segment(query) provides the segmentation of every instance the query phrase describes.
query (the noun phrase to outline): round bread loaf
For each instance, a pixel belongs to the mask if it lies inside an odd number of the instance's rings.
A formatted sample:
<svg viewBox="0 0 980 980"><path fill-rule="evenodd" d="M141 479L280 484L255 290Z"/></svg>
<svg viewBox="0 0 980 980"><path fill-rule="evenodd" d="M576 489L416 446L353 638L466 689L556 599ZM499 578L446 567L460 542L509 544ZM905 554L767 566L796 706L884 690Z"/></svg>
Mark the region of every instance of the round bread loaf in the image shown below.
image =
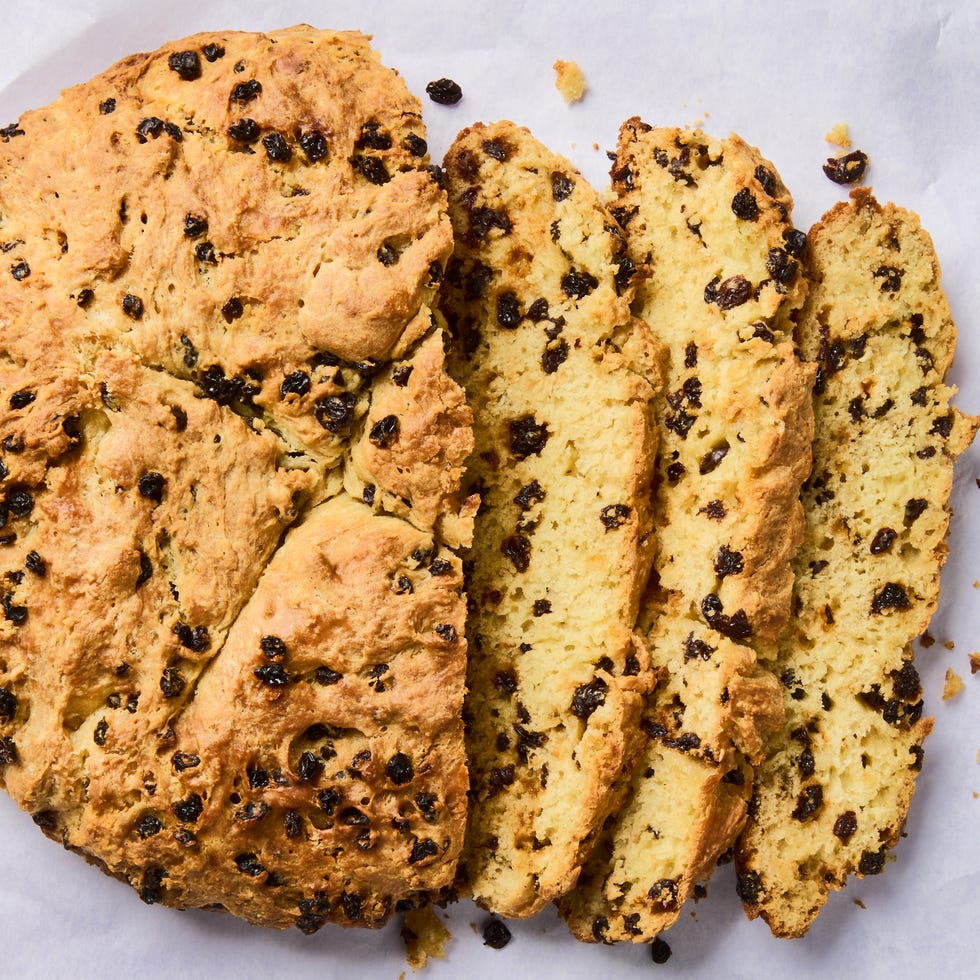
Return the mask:
<svg viewBox="0 0 980 980"><path fill-rule="evenodd" d="M201 34L121 62L5 131L0 151L0 599L0 781L45 832L135 887L145 902L225 908L255 923L313 931L325 922L380 925L403 898L450 884L462 840L467 782L460 720L465 668L461 565L451 548L469 540L472 506L459 496L461 465L473 442L464 394L443 370L443 345L431 306L452 244L444 193L430 171L419 103L358 34L296 28L269 34Z"/></svg>

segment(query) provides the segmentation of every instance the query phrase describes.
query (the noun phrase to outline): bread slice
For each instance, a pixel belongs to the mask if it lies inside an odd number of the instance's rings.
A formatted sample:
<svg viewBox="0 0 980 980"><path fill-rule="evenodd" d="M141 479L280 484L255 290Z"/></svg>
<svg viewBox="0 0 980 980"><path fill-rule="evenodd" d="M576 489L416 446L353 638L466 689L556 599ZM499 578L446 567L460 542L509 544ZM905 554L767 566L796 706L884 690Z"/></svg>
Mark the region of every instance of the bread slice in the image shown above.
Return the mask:
<svg viewBox="0 0 980 980"><path fill-rule="evenodd" d="M639 288L633 310L662 338L670 353L663 395L655 403L661 436L653 514L661 546L640 615L654 664L667 678L646 702L640 724L644 742L623 807L609 820L575 890L559 904L575 936L586 941L649 941L674 921L697 883L708 876L718 856L730 847L743 822L752 778L748 761L760 758L765 737L781 718L777 681L758 667L756 652L774 641L788 618L792 577L788 564L803 531L798 489L809 468L811 369L799 361L790 334L791 318L806 292L798 258L801 236L790 225L791 198L771 163L736 136L716 141L697 131L652 128L634 118L623 125L612 173L616 215L623 226L633 260L650 266L650 276Z"/></svg>
<svg viewBox="0 0 980 980"><path fill-rule="evenodd" d="M646 578L653 542L648 495L656 442L649 409L655 356L645 326L630 321L633 270L620 230L578 171L511 122L464 129L451 146L444 164L456 245L443 306L457 343L452 364L474 411L475 446L467 476L483 498L468 559L470 661L465 712L471 780L471 808L463 860L463 881L479 904L506 916L527 917L573 886L592 837L617 802L613 788L630 759L629 731L635 733L642 693L652 681L644 645L634 632L640 591Z"/></svg>
<svg viewBox="0 0 980 980"><path fill-rule="evenodd" d="M429 169L419 103L360 35L298 28L271 34L201 34L125 60L41 110L27 113L0 143L0 593L0 782L46 833L132 885L144 901L184 907L221 906L257 924L312 931L327 921L377 926L414 893L450 885L463 838L467 781L461 721L465 658L461 564L449 547L469 540L473 505L459 495L462 464L473 443L465 396L445 372L443 340L432 306L452 243L443 190Z"/></svg>
<svg viewBox="0 0 980 980"><path fill-rule="evenodd" d="M795 561L794 617L775 657L767 662L782 680L786 719L757 775L750 818L737 847L738 891L749 917L762 916L777 936L804 934L832 890L843 887L849 874L878 875L901 833L923 758L922 744L931 727L913 660L912 641L925 629L937 605L955 457L967 447L979 423L949 405L953 390L942 383L954 356L955 334L932 243L914 214L890 204L881 207L864 188L830 210L810 232L808 266L813 285L796 332L801 348L820 365L815 393L816 430L813 472L802 493L807 518L804 542Z"/></svg>

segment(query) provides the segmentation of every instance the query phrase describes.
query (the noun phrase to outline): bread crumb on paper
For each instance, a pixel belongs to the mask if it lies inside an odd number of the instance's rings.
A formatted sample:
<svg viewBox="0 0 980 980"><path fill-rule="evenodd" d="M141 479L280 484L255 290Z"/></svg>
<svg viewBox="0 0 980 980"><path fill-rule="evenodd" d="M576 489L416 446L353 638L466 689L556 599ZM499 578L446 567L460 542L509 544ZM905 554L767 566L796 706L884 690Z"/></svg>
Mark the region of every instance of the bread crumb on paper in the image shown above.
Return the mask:
<svg viewBox="0 0 980 980"><path fill-rule="evenodd" d="M565 61L560 59L555 61L553 67L556 73L556 87L569 105L582 100L586 90L586 81L583 73L577 63L573 61Z"/></svg>
<svg viewBox="0 0 980 980"><path fill-rule="evenodd" d="M936 641L927 629L921 636L919 642L923 649L927 649L933 646Z"/></svg>
<svg viewBox="0 0 980 980"><path fill-rule="evenodd" d="M969 655L971 674L976 674L980 669L980 653L973 653Z"/></svg>
<svg viewBox="0 0 980 980"><path fill-rule="evenodd" d="M847 122L842 122L835 124L825 136L826 142L844 149L849 149L852 145L849 133L849 128Z"/></svg>
<svg viewBox="0 0 980 980"><path fill-rule="evenodd" d="M945 701L950 700L962 691L964 687L964 683L962 679L952 668L948 668L946 672L944 688L942 698Z"/></svg>
<svg viewBox="0 0 980 980"><path fill-rule="evenodd" d="M450 933L431 908L408 910L404 915L401 933L405 945L407 962L415 973L425 968L430 958L437 959L445 959L445 946L451 937Z"/></svg>

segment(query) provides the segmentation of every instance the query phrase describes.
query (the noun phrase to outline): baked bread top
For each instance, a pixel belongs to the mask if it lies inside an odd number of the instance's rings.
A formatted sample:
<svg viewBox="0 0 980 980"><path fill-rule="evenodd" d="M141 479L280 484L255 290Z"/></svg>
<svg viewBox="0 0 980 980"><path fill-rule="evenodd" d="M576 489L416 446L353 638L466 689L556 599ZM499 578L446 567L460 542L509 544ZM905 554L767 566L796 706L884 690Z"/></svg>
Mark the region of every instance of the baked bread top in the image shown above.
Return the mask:
<svg viewBox="0 0 980 980"><path fill-rule="evenodd" d="M833 889L843 887L849 874L878 875L902 832L932 720L924 715L923 694L913 660L912 641L925 630L938 601L955 457L971 442L979 420L965 416L949 403L954 391L943 383L953 358L956 336L932 243L915 214L890 204L880 205L866 188L829 211L809 233L808 273L813 283L795 335L806 356L819 364L814 396L816 424L812 473L803 490L806 524L804 541L795 561L794 615L789 629L768 663L782 681L786 719L759 771L748 823L737 848L739 894L749 916L762 915L777 936L797 936L805 932Z"/></svg>
<svg viewBox="0 0 980 980"><path fill-rule="evenodd" d="M512 122L472 126L458 135L445 160L456 245L444 307L456 341L451 364L473 407L475 446L467 474L484 498L468 560L470 662L465 713L472 788L462 879L479 904L506 916L528 916L573 886L593 836L618 800L616 783L629 760L642 693L652 683L645 647L633 630L653 547L649 497L656 443L650 406L659 356L644 325L632 322L629 307L634 270L619 228L577 170Z"/></svg>
<svg viewBox="0 0 980 980"><path fill-rule="evenodd" d="M432 303L452 246L444 193L429 170L419 104L358 34L296 28L271 34L202 34L123 61L41 110L27 113L0 147L0 543L3 582L0 779L48 834L131 883L145 900L182 906L221 905L256 923L314 929L325 921L378 925L402 897L450 883L462 841L466 779L460 720L465 656L460 563L448 548L469 539L473 504L459 496L460 467L473 442L464 394L448 377Z"/></svg>

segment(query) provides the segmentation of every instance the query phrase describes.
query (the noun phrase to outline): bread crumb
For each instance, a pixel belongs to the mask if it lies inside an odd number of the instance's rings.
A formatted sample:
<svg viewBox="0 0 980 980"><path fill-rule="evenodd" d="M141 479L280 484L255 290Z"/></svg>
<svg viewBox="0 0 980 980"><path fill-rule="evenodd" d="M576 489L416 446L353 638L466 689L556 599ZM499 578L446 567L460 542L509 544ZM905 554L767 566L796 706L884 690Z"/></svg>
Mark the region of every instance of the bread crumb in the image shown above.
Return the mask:
<svg viewBox="0 0 980 980"><path fill-rule="evenodd" d="M586 83L584 75L576 62L572 61L556 60L553 66L556 73L556 86L568 104L580 101L584 96L586 89Z"/></svg>
<svg viewBox="0 0 980 980"><path fill-rule="evenodd" d="M598 143L593 143L593 150L598 152L600 148Z"/></svg>
<svg viewBox="0 0 980 980"><path fill-rule="evenodd" d="M867 907L861 899L856 898L852 900L854 904L861 908L866 911Z"/></svg>
<svg viewBox="0 0 980 980"><path fill-rule="evenodd" d="M980 653L973 653L969 655L971 674L976 674L980 669Z"/></svg>
<svg viewBox="0 0 980 980"><path fill-rule="evenodd" d="M944 648L951 651L955 648L955 644L953 640L948 640L943 643Z"/></svg>
<svg viewBox="0 0 980 980"><path fill-rule="evenodd" d="M976 589L980 588L980 580L975 580L972 584L972 588Z"/></svg>
<svg viewBox="0 0 980 980"><path fill-rule="evenodd" d="M833 127L825 136L826 142L844 149L850 148L852 144L849 133L849 128L847 122L840 122Z"/></svg>
<svg viewBox="0 0 980 980"><path fill-rule="evenodd" d="M431 908L410 910L404 913L401 934L405 945L407 962L415 974L426 967L429 959L445 959L445 945L452 936Z"/></svg>
<svg viewBox="0 0 980 980"><path fill-rule="evenodd" d="M963 690L964 684L960 676L951 668L947 668L945 678L945 683L942 698L945 701L952 699Z"/></svg>

